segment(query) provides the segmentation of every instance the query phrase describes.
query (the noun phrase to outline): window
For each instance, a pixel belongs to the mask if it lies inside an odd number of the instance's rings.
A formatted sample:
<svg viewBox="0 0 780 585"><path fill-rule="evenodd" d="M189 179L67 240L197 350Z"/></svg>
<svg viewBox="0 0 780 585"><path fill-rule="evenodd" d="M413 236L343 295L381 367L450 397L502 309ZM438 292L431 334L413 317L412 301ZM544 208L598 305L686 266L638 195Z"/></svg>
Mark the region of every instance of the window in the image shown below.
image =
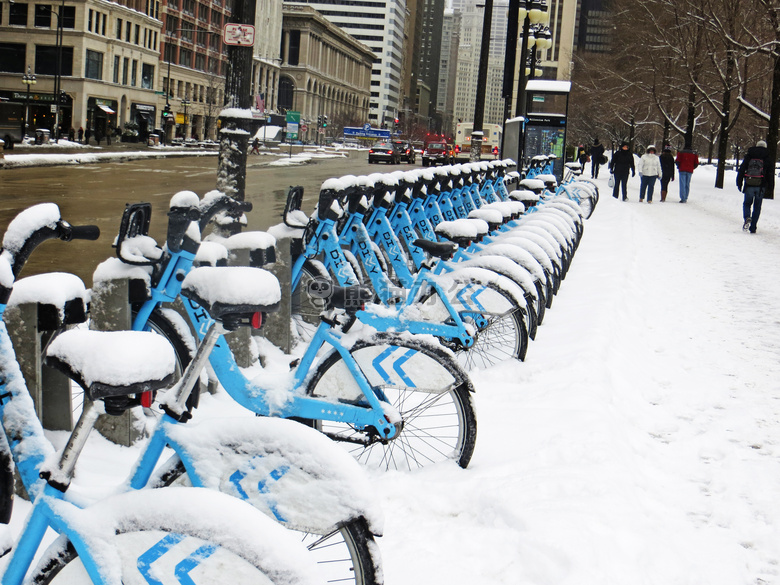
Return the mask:
<svg viewBox="0 0 780 585"><path fill-rule="evenodd" d="M35 18L34 26L41 28L51 28L51 24L52 14L51 6L45 5L36 4L35 7L34 20Z"/></svg>
<svg viewBox="0 0 780 585"><path fill-rule="evenodd" d="M86 52L85 77L91 79L102 80L103 53L87 49Z"/></svg>
<svg viewBox="0 0 780 585"><path fill-rule="evenodd" d="M174 16L170 14L166 14L166 33L171 35L175 34L171 31L174 31L180 28L178 23L178 19Z"/></svg>
<svg viewBox="0 0 780 585"><path fill-rule="evenodd" d="M185 21L182 22L183 27L180 31L181 38L191 43L193 42L193 29L190 27L193 26Z"/></svg>
<svg viewBox="0 0 780 585"><path fill-rule="evenodd" d="M145 89L153 89L154 69L154 65L144 63L142 66L141 87Z"/></svg>
<svg viewBox="0 0 780 585"><path fill-rule="evenodd" d="M182 5L182 11L186 14L194 16L195 12L195 0L183 0Z"/></svg>
<svg viewBox="0 0 780 585"><path fill-rule="evenodd" d="M195 69L201 71L206 71L206 56L202 54L198 53L195 57Z"/></svg>
<svg viewBox="0 0 780 585"><path fill-rule="evenodd" d="M131 86L135 87L137 84L138 65L138 61L133 59L132 63L131 76Z"/></svg>
<svg viewBox="0 0 780 585"><path fill-rule="evenodd" d="M176 61L175 56L176 58L176 46L166 42L164 52L164 58L167 63L171 63Z"/></svg>
<svg viewBox="0 0 780 585"><path fill-rule="evenodd" d="M102 16L101 35L105 36L106 34L106 30L107 16L106 14L102 14Z"/></svg>
<svg viewBox="0 0 780 585"><path fill-rule="evenodd" d="M201 27L197 27L197 45L205 47L207 44L207 33L205 29Z"/></svg>
<svg viewBox="0 0 780 585"><path fill-rule="evenodd" d="M60 17L62 21L62 27L65 29L75 29L75 22L76 10L75 6L66 6L61 8Z"/></svg>
<svg viewBox="0 0 780 585"><path fill-rule="evenodd" d="M25 73L25 61L26 45L22 43L18 44L14 43L0 43L0 72L17 73Z"/></svg>
<svg viewBox="0 0 780 585"><path fill-rule="evenodd" d="M125 35L125 41L129 43L130 41L132 26L131 22L127 21L129 22L126 22Z"/></svg>
<svg viewBox="0 0 780 585"><path fill-rule="evenodd" d="M123 61L122 80L122 84L124 85L128 85L129 67L129 58L124 58Z"/></svg>
<svg viewBox="0 0 780 585"><path fill-rule="evenodd" d="M57 47L53 45L36 45L35 62L34 73L44 75L56 75L57 63ZM62 76L73 76L73 47L62 46L61 48L62 62Z"/></svg>
<svg viewBox="0 0 780 585"><path fill-rule="evenodd" d="M157 31L154 31L153 34L153 44L151 48L154 50L157 50Z"/></svg>
<svg viewBox="0 0 780 585"><path fill-rule="evenodd" d="M122 26L123 20L121 19L117 19L116 30L116 39L121 40L122 36Z"/></svg>
<svg viewBox="0 0 780 585"><path fill-rule="evenodd" d="M91 8L88 11L88 17L87 30L91 32L93 28L93 24L94 12Z"/></svg>
<svg viewBox="0 0 780 585"><path fill-rule="evenodd" d="M26 4L14 3L10 5L9 12L9 25L23 26L27 27L28 5Z"/></svg>
<svg viewBox="0 0 780 585"><path fill-rule="evenodd" d="M289 65L295 66L299 64L300 38L300 30L290 30L289 33L289 52L287 61Z"/></svg>
<svg viewBox="0 0 780 585"><path fill-rule="evenodd" d="M192 67L192 51L181 48L179 55L179 65L190 68Z"/></svg>
<svg viewBox="0 0 780 585"><path fill-rule="evenodd" d="M136 24L135 26L134 43L134 44L139 45L140 43L140 25Z"/></svg>

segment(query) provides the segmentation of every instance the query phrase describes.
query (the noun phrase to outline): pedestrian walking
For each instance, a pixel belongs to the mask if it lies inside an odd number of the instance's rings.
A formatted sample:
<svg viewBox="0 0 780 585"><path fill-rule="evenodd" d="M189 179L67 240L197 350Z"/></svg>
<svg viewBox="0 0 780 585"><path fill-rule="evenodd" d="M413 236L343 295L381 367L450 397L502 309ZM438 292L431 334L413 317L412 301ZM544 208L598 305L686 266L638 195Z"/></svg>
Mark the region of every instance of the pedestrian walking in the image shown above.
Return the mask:
<svg viewBox="0 0 780 585"><path fill-rule="evenodd" d="M769 155L767 144L764 140L759 140L754 147L749 148L738 170L736 182L739 189L744 193L743 210L743 230L755 234L764 196L766 192L774 189L774 163Z"/></svg>
<svg viewBox="0 0 780 585"><path fill-rule="evenodd" d="M71 127L68 132L68 139L70 142L74 142L75 140L75 129L72 127Z"/></svg>
<svg viewBox="0 0 780 585"><path fill-rule="evenodd" d="M629 172L635 177L635 169L633 153L629 149L629 144L623 141L620 146L619 150L614 153L609 164L609 171L613 174L614 178L613 197L618 198L619 189L622 187L622 197L623 201L627 201L627 185Z"/></svg>
<svg viewBox="0 0 780 585"><path fill-rule="evenodd" d="M660 193L661 197L661 202L665 202L667 194L669 182L674 181L675 171L675 161L672 152L671 147L667 145L664 148L662 153L659 158L662 172L661 177L661 189Z"/></svg>
<svg viewBox="0 0 780 585"><path fill-rule="evenodd" d="M107 145L111 145L111 137L113 133L113 129L111 125L107 125L106 132L106 137Z"/></svg>
<svg viewBox="0 0 780 585"><path fill-rule="evenodd" d="M581 169L584 171L586 163L591 160L590 156L588 155L584 146L580 145L578 149L577 157L577 161L581 165Z"/></svg>
<svg viewBox="0 0 780 585"><path fill-rule="evenodd" d="M598 178L600 165L607 163L605 155L604 157L605 148L600 142L598 138L595 138L592 146L590 150L591 172L592 178Z"/></svg>
<svg viewBox="0 0 780 585"><path fill-rule="evenodd" d="M83 142L84 132L83 126L78 129L77 135L78 137L78 142L81 143Z"/></svg>
<svg viewBox="0 0 780 585"><path fill-rule="evenodd" d="M89 141L91 136L91 131L88 127L85 131L85 144L89 145Z"/></svg>
<svg viewBox="0 0 780 585"><path fill-rule="evenodd" d="M648 146L645 154L641 157L639 165L640 183L640 192L639 201L643 202L646 195L648 204L652 203L655 182L661 175L662 170L659 158L656 152L656 147L653 145Z"/></svg>
<svg viewBox="0 0 780 585"><path fill-rule="evenodd" d="M250 154L255 154L259 155L259 147L260 143L259 138L255 137L252 144L252 148L250 152Z"/></svg>
<svg viewBox="0 0 780 585"><path fill-rule="evenodd" d="M678 152L675 161L679 173L679 194L681 203L687 203L689 195L691 178L694 171L699 165L699 160L698 155L695 151L685 148Z"/></svg>

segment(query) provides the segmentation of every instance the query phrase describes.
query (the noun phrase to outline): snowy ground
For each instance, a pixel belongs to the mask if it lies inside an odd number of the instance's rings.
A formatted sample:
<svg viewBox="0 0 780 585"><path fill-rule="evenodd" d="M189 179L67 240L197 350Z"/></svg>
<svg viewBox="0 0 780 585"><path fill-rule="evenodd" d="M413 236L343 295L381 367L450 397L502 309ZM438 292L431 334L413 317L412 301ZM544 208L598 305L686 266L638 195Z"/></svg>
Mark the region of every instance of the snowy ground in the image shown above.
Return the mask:
<svg viewBox="0 0 780 585"><path fill-rule="evenodd" d="M766 201L756 236L742 232L741 197L729 172L726 190L714 190L714 168L700 167L694 174L689 204L679 205L674 182L667 203L638 204L639 178L631 180L628 203L610 197L606 174L600 181L602 197L567 277L523 363L508 363L476 374L479 433L476 452L469 470L446 465L411 473L376 474L371 478L386 511L385 536L380 539L387 585L522 585L730 585L780 583L780 301L777 291L780 280L780 202ZM115 481L137 452L93 437L81 475ZM28 506L18 500L13 527L17 529ZM227 409L225 399L208 399L206 407ZM63 443L63 433L52 433L53 441Z"/></svg>

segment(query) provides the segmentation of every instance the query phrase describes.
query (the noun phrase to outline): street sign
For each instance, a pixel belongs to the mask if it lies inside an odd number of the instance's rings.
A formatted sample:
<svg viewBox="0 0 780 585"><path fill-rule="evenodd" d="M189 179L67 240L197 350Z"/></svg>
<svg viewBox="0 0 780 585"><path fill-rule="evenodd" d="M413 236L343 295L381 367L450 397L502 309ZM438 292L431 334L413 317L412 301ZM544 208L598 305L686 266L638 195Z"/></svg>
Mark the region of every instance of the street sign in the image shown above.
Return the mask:
<svg viewBox="0 0 780 585"><path fill-rule="evenodd" d="M343 130L344 137L371 139L388 139L392 136L389 130L373 128L368 124L361 128L355 127L345 127Z"/></svg>
<svg viewBox="0 0 780 585"><path fill-rule="evenodd" d="M299 140L298 132L299 134L300 120L301 115L300 112L294 111L288 111L286 114L286 136L288 140Z"/></svg>
<svg viewBox="0 0 780 585"><path fill-rule="evenodd" d="M223 42L228 45L239 46L254 46L255 28L251 25L231 23L226 23L224 27Z"/></svg>
<svg viewBox="0 0 780 585"><path fill-rule="evenodd" d="M164 91L154 91L155 95L166 95L166 92Z"/></svg>
<svg viewBox="0 0 780 585"><path fill-rule="evenodd" d="M309 127L305 124L301 124L300 126L300 130L302 134L303 133L307 132L308 128Z"/></svg>

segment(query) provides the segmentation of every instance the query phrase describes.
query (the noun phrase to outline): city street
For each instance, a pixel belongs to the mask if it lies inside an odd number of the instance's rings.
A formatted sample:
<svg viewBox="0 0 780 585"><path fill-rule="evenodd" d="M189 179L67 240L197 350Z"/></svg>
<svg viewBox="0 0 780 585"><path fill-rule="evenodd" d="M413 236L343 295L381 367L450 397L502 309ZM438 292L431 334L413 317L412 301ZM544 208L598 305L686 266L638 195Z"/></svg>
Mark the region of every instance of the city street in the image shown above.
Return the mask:
<svg viewBox="0 0 780 585"><path fill-rule="evenodd" d="M165 213L171 196L180 190L192 190L201 196L215 188L217 160L216 155L205 157L176 157L72 166L18 168L0 171L0 225L7 225L14 216L24 209L37 203L53 202L59 205L63 218L75 224L97 224L101 230L101 238L96 242L75 242L66 246L51 242L45 244L46 252L33 256L25 269L24 276L55 270L76 273L90 287L93 270L99 262L114 254L111 244L117 232L125 203L148 201L154 207L150 234L162 244L166 222ZM320 185L325 179L350 174L366 174L413 168L410 164L392 165L368 165L366 151L344 151L344 155L333 158L316 158L307 164L291 166L268 166L279 157L265 155L248 157L246 200L253 202L254 210L248 215L249 229L264 229L280 221L289 185L302 185L305 190L304 210L309 213L313 210Z"/></svg>

